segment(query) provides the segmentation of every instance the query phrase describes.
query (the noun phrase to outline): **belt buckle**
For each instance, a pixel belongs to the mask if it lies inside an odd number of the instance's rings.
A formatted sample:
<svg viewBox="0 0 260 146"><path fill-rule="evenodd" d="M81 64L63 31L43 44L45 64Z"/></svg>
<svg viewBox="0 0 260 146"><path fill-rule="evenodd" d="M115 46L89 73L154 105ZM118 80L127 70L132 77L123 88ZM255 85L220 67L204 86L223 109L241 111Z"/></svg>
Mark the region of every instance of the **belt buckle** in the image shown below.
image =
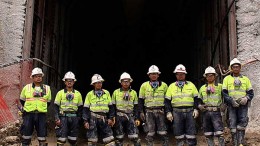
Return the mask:
<svg viewBox="0 0 260 146"><path fill-rule="evenodd" d="M217 111L217 107L213 107L213 111Z"/></svg>

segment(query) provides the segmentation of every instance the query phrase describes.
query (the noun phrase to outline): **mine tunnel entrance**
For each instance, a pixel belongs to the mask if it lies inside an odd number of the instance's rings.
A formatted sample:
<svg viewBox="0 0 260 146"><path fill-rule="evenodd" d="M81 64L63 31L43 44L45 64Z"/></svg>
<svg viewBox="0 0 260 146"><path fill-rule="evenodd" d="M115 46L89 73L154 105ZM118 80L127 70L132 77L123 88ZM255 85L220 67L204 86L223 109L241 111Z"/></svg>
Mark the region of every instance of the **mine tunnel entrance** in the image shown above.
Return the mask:
<svg viewBox="0 0 260 146"><path fill-rule="evenodd" d="M169 84L175 80L173 72L176 65L181 64L185 65L188 73L187 78L192 81L198 86L205 68L209 65L213 57L214 65L220 62L225 63L228 59L228 42L227 23L224 23L224 29L220 30L221 24L224 20L224 15L227 9L225 2L215 2L203 0L197 1L185 0L187 1L180 0L174 1L136 0L92 1L72 1L67 0L58 2L59 8L58 17L59 23L56 22L59 28L57 32L61 36L59 44L59 55L54 62L59 62L58 70L63 74L70 70L74 72L78 81L76 84L77 89L85 96L87 92L93 88L90 85L90 80L93 74L98 73L105 79L104 88L108 89L110 92L119 87L118 79L124 71L129 72L133 79L132 88L138 90L142 82L148 80L147 72L149 67L154 64L157 65L162 73L160 79ZM222 34L218 42L217 38L218 31Z"/></svg>

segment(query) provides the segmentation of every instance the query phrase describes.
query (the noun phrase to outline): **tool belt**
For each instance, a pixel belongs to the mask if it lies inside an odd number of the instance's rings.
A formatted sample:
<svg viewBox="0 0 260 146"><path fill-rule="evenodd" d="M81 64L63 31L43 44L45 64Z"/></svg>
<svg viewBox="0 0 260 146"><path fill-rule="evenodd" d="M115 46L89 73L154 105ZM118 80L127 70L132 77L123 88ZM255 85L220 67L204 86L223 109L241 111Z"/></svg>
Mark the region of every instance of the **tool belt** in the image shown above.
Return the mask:
<svg viewBox="0 0 260 146"><path fill-rule="evenodd" d="M106 114L104 113L97 113L91 112L91 116L92 116L99 119L105 120L106 118Z"/></svg>
<svg viewBox="0 0 260 146"><path fill-rule="evenodd" d="M173 108L173 111L178 112L189 112L193 110L193 107L189 107L191 108Z"/></svg>
<svg viewBox="0 0 260 146"><path fill-rule="evenodd" d="M164 113L164 108L162 107L145 107L145 111L147 112L160 113Z"/></svg>
<svg viewBox="0 0 260 146"><path fill-rule="evenodd" d="M117 115L122 117L126 117L128 121L130 118L131 117L133 117L133 114L131 113L127 113L120 111L122 110L117 110Z"/></svg>
<svg viewBox="0 0 260 146"><path fill-rule="evenodd" d="M65 111L61 113L60 112L60 116L73 117L77 117L77 113L72 111Z"/></svg>
<svg viewBox="0 0 260 146"><path fill-rule="evenodd" d="M220 110L220 108L218 107L206 107L206 110L212 112L219 112Z"/></svg>

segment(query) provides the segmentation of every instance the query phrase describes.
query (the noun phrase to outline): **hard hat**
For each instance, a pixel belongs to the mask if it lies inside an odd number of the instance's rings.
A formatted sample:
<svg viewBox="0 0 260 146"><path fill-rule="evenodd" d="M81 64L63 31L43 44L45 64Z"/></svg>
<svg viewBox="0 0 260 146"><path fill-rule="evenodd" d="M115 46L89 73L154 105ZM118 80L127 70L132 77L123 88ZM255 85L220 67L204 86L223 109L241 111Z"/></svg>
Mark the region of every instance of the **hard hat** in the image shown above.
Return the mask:
<svg viewBox="0 0 260 146"><path fill-rule="evenodd" d="M181 64L177 65L173 73L178 73L176 72L183 73L187 74L185 66Z"/></svg>
<svg viewBox="0 0 260 146"><path fill-rule="evenodd" d="M89 85L92 85L97 82L102 82L105 80L98 74L94 74L91 79L91 84Z"/></svg>
<svg viewBox="0 0 260 146"><path fill-rule="evenodd" d="M70 71L69 71L63 76L65 77L61 80L65 81L67 79L73 79L75 82L76 80L74 73L73 73Z"/></svg>
<svg viewBox="0 0 260 146"><path fill-rule="evenodd" d="M203 76L206 77L206 74L215 74L217 76L218 75L213 67L209 66L205 69L205 74L204 72Z"/></svg>
<svg viewBox="0 0 260 146"><path fill-rule="evenodd" d="M148 72L146 73L148 74L152 73L156 73L160 74L162 72L160 72L158 67L155 65L151 65L149 68Z"/></svg>
<svg viewBox="0 0 260 146"><path fill-rule="evenodd" d="M43 76L44 76L44 73L43 73L41 68L36 67L36 68L33 69L30 77L31 79L33 75L40 74Z"/></svg>
<svg viewBox="0 0 260 146"><path fill-rule="evenodd" d="M241 65L241 63L237 58L233 58L235 59L231 60L230 65L230 67L235 64L237 64Z"/></svg>
<svg viewBox="0 0 260 146"><path fill-rule="evenodd" d="M130 75L131 74L129 74L125 72L121 74L119 81L120 84L121 82L121 80L126 79L130 79L130 82L134 81L133 80Z"/></svg>

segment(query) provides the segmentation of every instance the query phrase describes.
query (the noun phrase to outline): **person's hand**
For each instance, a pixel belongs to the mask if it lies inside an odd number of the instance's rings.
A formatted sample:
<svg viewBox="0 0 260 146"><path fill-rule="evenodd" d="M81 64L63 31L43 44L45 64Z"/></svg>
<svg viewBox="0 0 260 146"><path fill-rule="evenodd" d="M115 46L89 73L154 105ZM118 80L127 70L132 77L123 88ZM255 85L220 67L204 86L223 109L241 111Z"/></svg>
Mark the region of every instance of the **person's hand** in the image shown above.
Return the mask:
<svg viewBox="0 0 260 146"><path fill-rule="evenodd" d="M173 116L171 112L167 112L167 115L166 116L168 120L172 122L173 120Z"/></svg>
<svg viewBox="0 0 260 146"><path fill-rule="evenodd" d="M232 102L232 106L235 107L239 107L239 103L236 103L238 102L233 99Z"/></svg>
<svg viewBox="0 0 260 146"><path fill-rule="evenodd" d="M143 121L145 121L145 116L143 112L141 112L140 115L140 119Z"/></svg>
<svg viewBox="0 0 260 146"><path fill-rule="evenodd" d="M140 120L136 119L135 121L135 125L138 126L140 125Z"/></svg>
<svg viewBox="0 0 260 146"><path fill-rule="evenodd" d="M205 105L199 104L198 107L200 110L200 111L205 112L206 110L206 109Z"/></svg>
<svg viewBox="0 0 260 146"><path fill-rule="evenodd" d="M90 123L86 122L84 124L85 129L89 129L89 124Z"/></svg>
<svg viewBox="0 0 260 146"><path fill-rule="evenodd" d="M113 126L115 123L115 117L111 119L108 119L108 125L112 127L113 127Z"/></svg>
<svg viewBox="0 0 260 146"><path fill-rule="evenodd" d="M59 126L61 125L61 123L60 119L57 119L55 122L56 125Z"/></svg>
<svg viewBox="0 0 260 146"><path fill-rule="evenodd" d="M192 116L195 118L197 118L199 115L199 113L197 109L194 109Z"/></svg>
<svg viewBox="0 0 260 146"><path fill-rule="evenodd" d="M243 97L242 97L239 103L242 105L246 105L248 100L247 96Z"/></svg>

